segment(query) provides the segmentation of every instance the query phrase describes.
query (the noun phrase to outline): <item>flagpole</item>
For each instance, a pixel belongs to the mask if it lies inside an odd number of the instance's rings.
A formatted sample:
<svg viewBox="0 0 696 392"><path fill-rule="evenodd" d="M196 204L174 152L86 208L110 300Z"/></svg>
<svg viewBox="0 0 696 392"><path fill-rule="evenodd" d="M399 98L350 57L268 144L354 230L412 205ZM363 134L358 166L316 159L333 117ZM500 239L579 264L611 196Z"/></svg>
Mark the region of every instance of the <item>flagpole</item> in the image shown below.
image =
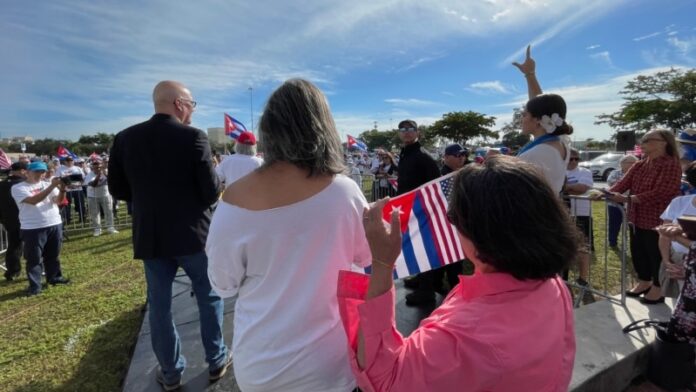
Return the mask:
<svg viewBox="0 0 696 392"><path fill-rule="evenodd" d="M248 89L250 93L250 114L251 124L252 134L254 130L253 113L253 88L250 86Z"/></svg>

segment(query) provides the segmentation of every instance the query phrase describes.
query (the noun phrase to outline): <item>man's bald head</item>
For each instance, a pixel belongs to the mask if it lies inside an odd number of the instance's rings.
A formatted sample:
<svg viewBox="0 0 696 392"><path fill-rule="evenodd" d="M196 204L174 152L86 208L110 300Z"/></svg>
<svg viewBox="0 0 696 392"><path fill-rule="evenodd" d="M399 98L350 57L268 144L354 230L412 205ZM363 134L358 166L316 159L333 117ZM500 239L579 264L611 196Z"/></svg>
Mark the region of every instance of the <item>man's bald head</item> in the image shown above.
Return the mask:
<svg viewBox="0 0 696 392"><path fill-rule="evenodd" d="M153 91L153 101L156 113L167 114L174 116L183 123L188 125L191 121L190 117L194 107L195 103L190 92L182 83L168 80L159 82L155 87Z"/></svg>

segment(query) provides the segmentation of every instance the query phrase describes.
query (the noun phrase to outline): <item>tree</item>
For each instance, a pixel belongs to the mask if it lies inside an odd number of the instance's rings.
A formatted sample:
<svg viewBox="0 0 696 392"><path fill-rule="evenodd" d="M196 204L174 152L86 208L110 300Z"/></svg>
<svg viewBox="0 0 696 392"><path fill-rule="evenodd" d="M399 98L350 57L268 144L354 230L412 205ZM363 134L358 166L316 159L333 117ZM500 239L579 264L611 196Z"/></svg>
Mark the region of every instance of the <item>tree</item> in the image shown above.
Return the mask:
<svg viewBox="0 0 696 392"><path fill-rule="evenodd" d="M465 112L452 112L444 114L442 118L434 123L431 127L432 136L440 137L444 139L448 139L460 144L465 145L468 140L476 137L489 138L498 138L498 134L490 129L495 123L495 117L489 116L479 113L471 111Z"/></svg>
<svg viewBox="0 0 696 392"><path fill-rule="evenodd" d="M523 110L522 108L514 108L513 113L512 120L503 126L500 131L503 133L502 144L513 149L517 149L523 146L529 142L532 136L528 135L522 134L521 129L522 114Z"/></svg>
<svg viewBox="0 0 696 392"><path fill-rule="evenodd" d="M627 83L625 87L620 93L626 101L618 112L610 114L602 114L598 116L595 124L607 124L613 128L620 130L646 131L658 127L664 127L677 130L696 126L696 70L692 69L685 72L673 68L668 71L658 72L649 76L640 75Z"/></svg>
<svg viewBox="0 0 696 392"><path fill-rule="evenodd" d="M358 138L365 142L369 150L373 150L379 147L383 147L389 150L391 150L394 146L399 144L398 139L398 130L380 131L375 129L371 129L361 133Z"/></svg>

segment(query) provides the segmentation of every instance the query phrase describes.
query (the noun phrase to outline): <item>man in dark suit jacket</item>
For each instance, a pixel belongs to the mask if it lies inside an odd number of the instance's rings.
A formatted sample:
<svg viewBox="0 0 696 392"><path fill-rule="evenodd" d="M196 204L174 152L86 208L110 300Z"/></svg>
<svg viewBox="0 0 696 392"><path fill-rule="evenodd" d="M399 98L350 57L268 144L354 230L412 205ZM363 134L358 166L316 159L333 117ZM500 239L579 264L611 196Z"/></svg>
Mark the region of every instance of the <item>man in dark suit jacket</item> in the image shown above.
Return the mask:
<svg viewBox="0 0 696 392"><path fill-rule="evenodd" d="M189 125L196 104L186 86L174 81L163 81L156 86L153 93L155 113L149 120L126 129L116 135L110 154L108 178L109 191L117 199L132 202L134 258L143 260L147 285L152 345L161 368L157 373L157 380L167 391L179 388L185 361L179 350L179 338L172 320L171 307L172 284L178 268L182 267L191 280L200 313L201 333L209 369L209 379L214 382L223 376L231 363L222 335L223 301L212 289L207 274L207 259L204 249L211 216L211 206L218 199L219 183L213 169L211 153L206 133Z"/></svg>
<svg viewBox="0 0 696 392"><path fill-rule="evenodd" d="M21 271L21 265L20 261L23 244L20 235L20 229L19 212L17 204L11 194L11 189L14 185L24 181L26 176L27 162L16 162L11 165L11 171L8 177L5 181L0 182L0 222L7 232L8 244L5 256L5 264L6 270L3 275L7 281L11 281L18 277Z"/></svg>

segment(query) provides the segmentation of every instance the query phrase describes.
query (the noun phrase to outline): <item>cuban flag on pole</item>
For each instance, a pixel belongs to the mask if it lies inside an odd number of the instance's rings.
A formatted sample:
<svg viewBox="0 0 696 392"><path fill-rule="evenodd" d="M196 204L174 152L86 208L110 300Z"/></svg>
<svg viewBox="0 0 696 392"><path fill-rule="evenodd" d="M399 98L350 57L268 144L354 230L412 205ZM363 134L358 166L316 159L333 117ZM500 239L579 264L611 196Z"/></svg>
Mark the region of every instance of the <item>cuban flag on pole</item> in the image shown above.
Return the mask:
<svg viewBox="0 0 696 392"><path fill-rule="evenodd" d="M400 215L402 239L402 251L396 262L394 272L394 280L441 267L456 262L465 258L464 252L455 227L449 223L446 215L449 197L452 191L453 176L457 173L451 173L425 184L415 190L391 199L385 206L383 212L383 220L385 224L389 224L392 210L398 210ZM370 266L365 271L370 273Z"/></svg>
<svg viewBox="0 0 696 392"><path fill-rule="evenodd" d="M240 136L242 132L246 132L247 130L245 126L239 121L235 119L226 113L224 113L224 122L225 134L236 140Z"/></svg>
<svg viewBox="0 0 696 392"><path fill-rule="evenodd" d="M70 151L62 145L58 145L60 146L57 149L57 156L61 159L63 159L69 156L73 158L73 160L77 160L78 156Z"/></svg>
<svg viewBox="0 0 696 392"><path fill-rule="evenodd" d="M367 147L365 143L351 136L352 135L347 135L347 145L348 149L352 149L354 148L362 151L367 152Z"/></svg>

